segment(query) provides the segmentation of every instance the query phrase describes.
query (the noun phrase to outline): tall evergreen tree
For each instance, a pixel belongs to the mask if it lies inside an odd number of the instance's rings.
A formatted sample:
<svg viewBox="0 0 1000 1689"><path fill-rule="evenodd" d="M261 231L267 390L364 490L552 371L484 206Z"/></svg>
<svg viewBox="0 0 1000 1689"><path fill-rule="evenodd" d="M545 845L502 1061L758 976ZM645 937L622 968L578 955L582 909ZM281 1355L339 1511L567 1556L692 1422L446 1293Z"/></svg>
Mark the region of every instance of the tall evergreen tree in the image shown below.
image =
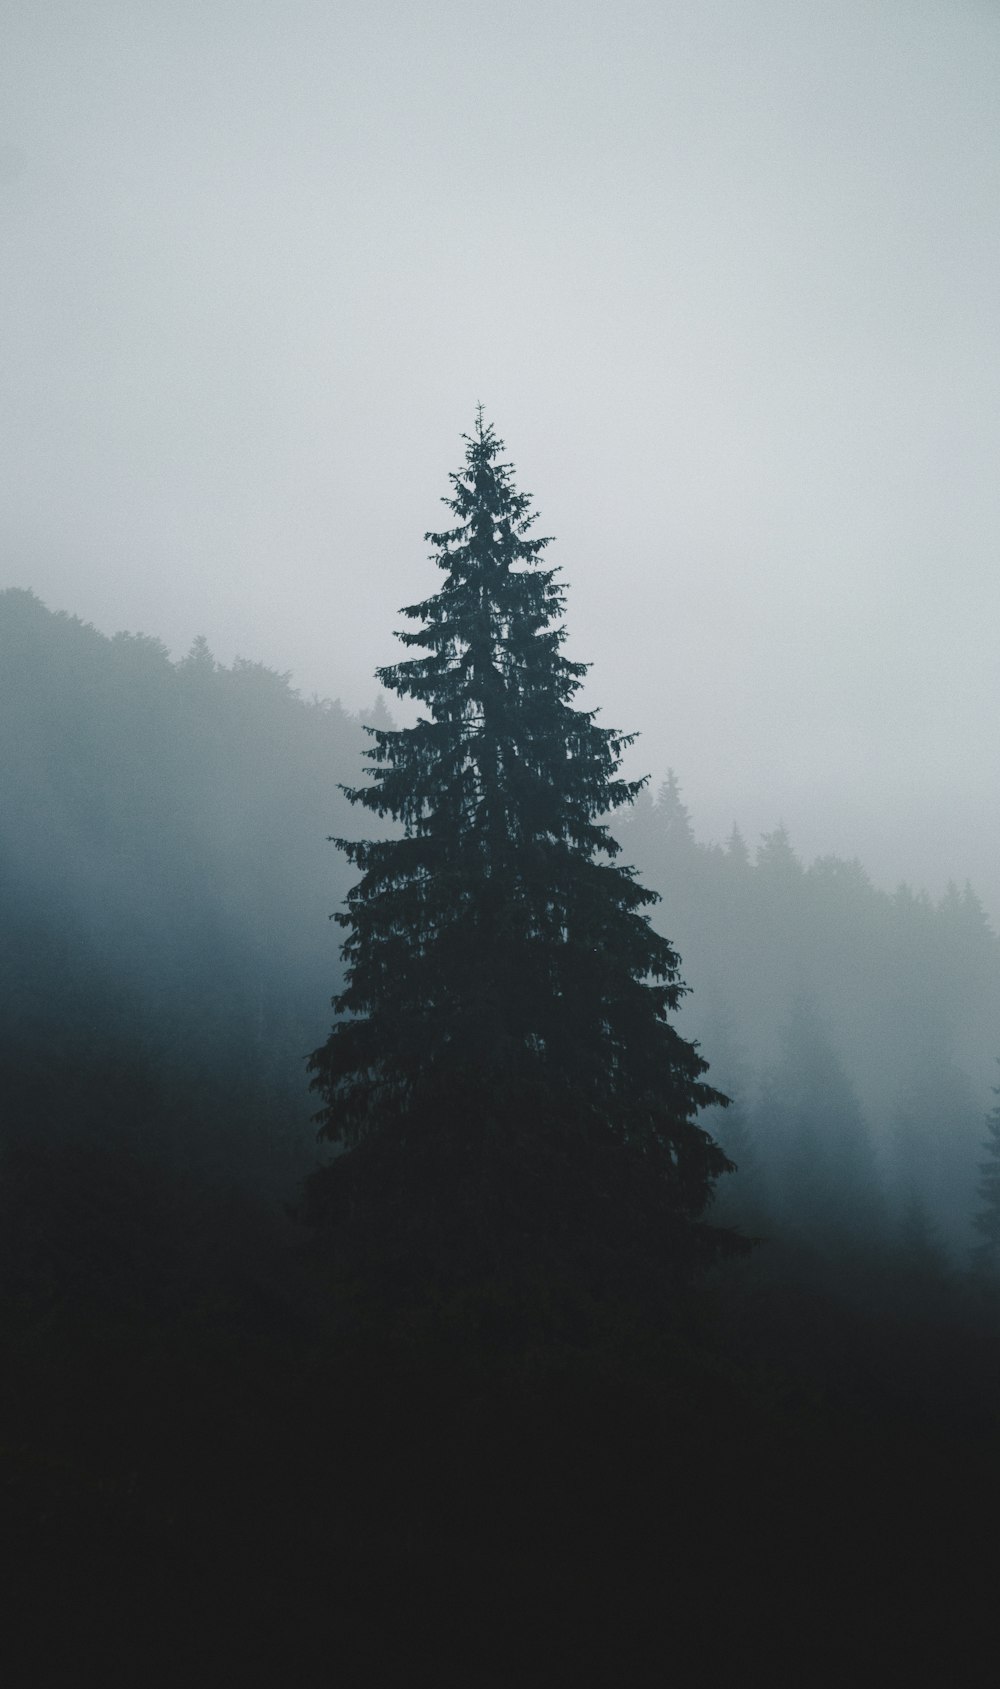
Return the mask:
<svg viewBox="0 0 1000 1689"><path fill-rule="evenodd" d="M531 499L517 490L499 438L480 415L445 503L457 519L453 528L426 536L445 579L440 591L401 612L417 626L397 636L421 654L379 670L381 685L424 708L414 727L372 729L371 784L347 791L352 801L401 825L401 837L337 842L361 874L342 914L346 984L333 1004L340 1018L311 1060L314 1086L323 1097L320 1134L348 1150L318 1177L324 1189L345 1192L350 1213L392 1192L401 1228L431 1193L438 1228L468 1208L478 1237L606 1238L683 1258L726 1241L699 1221L728 1158L693 1116L722 1098L703 1079L707 1064L670 1022L684 992L677 954L643 912L656 899L617 858L619 848L601 817L632 800L644 782L620 778L620 757L630 738L598 725L594 713L573 706L587 666L564 656L563 597L556 570L540 566L547 539L532 537Z"/></svg>
<svg viewBox="0 0 1000 1689"><path fill-rule="evenodd" d="M980 1181L976 1191L982 1206L973 1217L973 1225L983 1241L973 1250L973 1262L977 1269L1000 1279L1000 1100L986 1118L988 1138L982 1143L988 1159L979 1164ZM994 1094L1000 1099L1000 1087L994 1087Z"/></svg>

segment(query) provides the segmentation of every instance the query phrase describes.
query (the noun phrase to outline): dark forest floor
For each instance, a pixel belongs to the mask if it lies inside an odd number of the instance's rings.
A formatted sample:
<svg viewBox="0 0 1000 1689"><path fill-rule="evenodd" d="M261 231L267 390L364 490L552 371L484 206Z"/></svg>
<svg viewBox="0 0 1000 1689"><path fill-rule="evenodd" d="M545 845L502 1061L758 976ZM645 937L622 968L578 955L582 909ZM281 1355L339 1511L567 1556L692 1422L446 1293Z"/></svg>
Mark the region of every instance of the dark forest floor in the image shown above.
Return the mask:
<svg viewBox="0 0 1000 1689"><path fill-rule="evenodd" d="M560 1683L717 1685L735 1677L811 1683L982 1681L983 1649L995 1641L1000 1434L996 1309L958 1289L841 1294L780 1246L725 1269L654 1331L616 1302L562 1325L521 1313L498 1323L495 1287L477 1287L440 1305L391 1307L334 1278L279 1208L168 1176L133 1160L70 1151L17 1159L5 1176L0 1464L6 1544L6 1684L408 1684L421 1678L471 1689Z"/></svg>

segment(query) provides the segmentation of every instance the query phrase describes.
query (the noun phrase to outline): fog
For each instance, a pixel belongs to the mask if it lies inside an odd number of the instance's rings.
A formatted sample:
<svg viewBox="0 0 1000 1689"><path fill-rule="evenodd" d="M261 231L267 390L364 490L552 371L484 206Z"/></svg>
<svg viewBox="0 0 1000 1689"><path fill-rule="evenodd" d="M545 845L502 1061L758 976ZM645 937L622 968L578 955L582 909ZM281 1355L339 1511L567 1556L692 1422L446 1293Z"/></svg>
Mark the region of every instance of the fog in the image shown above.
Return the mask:
<svg viewBox="0 0 1000 1689"><path fill-rule="evenodd" d="M455 4L161 3L13 3L5 9L0 144L5 397L0 584L26 587L105 630L144 629L181 655L200 632L224 662L240 652L356 709L372 703L375 665L392 659L398 607L436 588L424 544L479 400L500 429L568 580L571 653L594 662L588 697L608 722L641 732L633 769L677 769L701 836L722 839L736 818L750 840L783 821L801 854L859 855L881 885L972 880L997 918L995 749L998 501L1000 162L995 106L1000 20L989 4L887 3L513 4L498 11Z"/></svg>
<svg viewBox="0 0 1000 1689"><path fill-rule="evenodd" d="M418 1654L445 1682L964 1681L995 1651L996 1560L982 1521L1000 1516L1000 796L996 782L1000 12L972 0L9 0L0 23L0 1528L12 1537L0 1674L15 1682L410 1682ZM469 448L457 509L470 538L430 612L422 657L379 698L401 611L443 586L424 539ZM565 656L593 665L578 696L563 661L557 595L519 527L522 505L496 464L495 424L567 587ZM623 773L653 779L625 806L614 752L568 700L637 733ZM375 739L376 778L359 796L365 723L401 731Z"/></svg>

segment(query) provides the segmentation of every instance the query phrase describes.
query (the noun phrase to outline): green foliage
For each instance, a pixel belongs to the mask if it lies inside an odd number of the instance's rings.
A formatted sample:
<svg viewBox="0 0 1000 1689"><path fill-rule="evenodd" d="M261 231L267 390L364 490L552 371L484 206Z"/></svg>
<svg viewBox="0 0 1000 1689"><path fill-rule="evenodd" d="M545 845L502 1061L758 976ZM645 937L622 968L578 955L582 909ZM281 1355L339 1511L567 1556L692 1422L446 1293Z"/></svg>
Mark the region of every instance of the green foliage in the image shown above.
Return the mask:
<svg viewBox="0 0 1000 1689"><path fill-rule="evenodd" d="M423 1212L426 1193L439 1188L446 1208L467 1201L481 1236L509 1205L501 1235L526 1232L630 1236L655 1255L657 1224L664 1242L681 1254L728 1159L692 1116L723 1098L703 1081L706 1064L671 1022L683 993L677 953L644 913L656 899L617 858L619 849L602 817L640 791L617 773L628 740L573 705L586 668L563 655L563 594L554 570L540 567L547 540L532 537L531 499L516 490L500 439L480 418L446 502L458 524L428 537L446 581L439 592L402 612L418 626L398 635L405 646L424 653L378 671L382 685L426 709L411 729L374 729L369 785L347 791L352 801L402 826L401 838L338 842L361 875L342 914L346 984L334 1005L341 1018L312 1060L315 1086L323 1097L321 1134L352 1152L324 1176L328 1187L350 1188L356 1209L364 1169L379 1168L365 1189L400 1188L399 1212Z"/></svg>

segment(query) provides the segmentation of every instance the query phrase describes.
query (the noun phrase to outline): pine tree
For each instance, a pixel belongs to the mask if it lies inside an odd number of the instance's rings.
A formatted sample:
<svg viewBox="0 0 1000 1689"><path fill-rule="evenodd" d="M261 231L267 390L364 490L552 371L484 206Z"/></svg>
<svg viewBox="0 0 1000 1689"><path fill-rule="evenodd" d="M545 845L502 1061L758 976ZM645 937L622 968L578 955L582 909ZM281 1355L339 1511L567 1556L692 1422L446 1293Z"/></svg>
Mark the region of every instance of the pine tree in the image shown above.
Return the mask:
<svg viewBox="0 0 1000 1689"><path fill-rule="evenodd" d="M973 1250L973 1264L979 1271L1000 1278L1000 1101L986 1117L987 1136L982 1145L989 1159L979 1164L980 1181L976 1191L983 1207L973 1216L973 1225L984 1241ZM993 1087L994 1094L1000 1099L1000 1087Z"/></svg>
<svg viewBox="0 0 1000 1689"><path fill-rule="evenodd" d="M587 667L564 656L563 597L556 570L540 566L547 539L534 537L530 496L517 491L501 440L480 414L446 504L458 521L447 531L427 535L445 579L440 591L401 612L417 625L397 637L420 654L377 671L381 685L424 710L412 728L371 730L370 784L347 790L351 801L400 824L401 837L337 842L362 875L337 918L344 929L345 982L330 1038L311 1058L314 1088L323 1096L320 1135L346 1149L313 1184L343 1214L391 1207L401 1234L429 1204L438 1235L451 1228L501 1251L514 1238L571 1249L585 1238L679 1259L725 1247L729 1238L699 1221L728 1158L693 1116L722 1097L703 1080L707 1064L670 1022L683 993L677 954L644 914L656 898L617 860L618 847L602 817L633 799L644 782L620 778L620 760L630 738L597 724L594 712L573 707Z"/></svg>
<svg viewBox="0 0 1000 1689"><path fill-rule="evenodd" d="M750 858L748 846L735 820L727 840L726 847L726 860L738 869L743 870L749 867Z"/></svg>
<svg viewBox="0 0 1000 1689"><path fill-rule="evenodd" d="M658 789L656 804L661 833L668 849L678 852L694 851L696 844L689 810L681 798L679 781L672 767Z"/></svg>

